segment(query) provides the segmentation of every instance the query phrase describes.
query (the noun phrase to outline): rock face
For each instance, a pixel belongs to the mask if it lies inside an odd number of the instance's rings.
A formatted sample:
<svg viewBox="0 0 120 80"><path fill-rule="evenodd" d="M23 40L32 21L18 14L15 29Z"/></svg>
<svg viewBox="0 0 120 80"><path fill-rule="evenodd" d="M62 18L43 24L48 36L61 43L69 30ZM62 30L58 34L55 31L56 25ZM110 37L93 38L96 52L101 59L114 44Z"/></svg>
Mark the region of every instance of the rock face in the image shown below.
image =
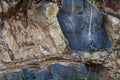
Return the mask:
<svg viewBox="0 0 120 80"><path fill-rule="evenodd" d="M83 64L75 64L73 63L69 64L66 66L62 64L58 63L54 64L53 64L49 66L49 71L48 69L41 71L33 72L28 69L30 68L24 68L23 70L14 72L5 72L0 74L0 80L88 80L86 79L95 80L100 80L98 79L104 76L102 75L106 75L105 74L98 71L98 72L89 68ZM111 79L107 77L107 74L105 78L106 80Z"/></svg>
<svg viewBox="0 0 120 80"><path fill-rule="evenodd" d="M41 6L37 7L36 5L31 8L33 9L29 9L28 12L28 20L26 23L24 14L20 13L17 13L16 20L14 20L14 17L11 18L6 21L4 27L1 31L1 35L0 33L1 38L0 41L1 41L0 48L1 60L5 62L9 62L14 59L24 59L31 58L37 56L49 55L54 54L62 53L66 47L66 45L61 32L59 24L56 17L58 10L58 5L51 2L43 2L42 1ZM6 8L5 4L8 5L5 1L3 1L4 5L5 9Z"/></svg>
<svg viewBox="0 0 120 80"><path fill-rule="evenodd" d="M91 4L86 0L74 0L72 1L68 0L64 0L63 3L63 5L58 14L58 20L60 24L62 30L64 34L64 35L68 41L69 43L69 47L73 50L81 51L85 51L92 52L100 50L104 48L110 48L111 46L111 42L109 40L107 33L105 29L105 27L103 23L103 18L101 14L100 16L100 13L95 9L96 8L91 5L93 4Z"/></svg>
<svg viewBox="0 0 120 80"><path fill-rule="evenodd" d="M0 6L0 80L33 80L31 79L38 80L48 80L52 78L56 79L56 80L60 77L64 79L76 79L80 80L79 77L83 75L82 80L84 76L83 77L84 72L86 76L86 79L91 79L97 78L94 76L99 76L99 73L99 72L106 71L107 69L107 74L110 75L110 78L103 78L107 76L105 75L100 74L104 77L101 77L103 79L96 79L98 80L114 80L119 79L120 74L120 47L119 43L120 39L120 31L119 29L120 25L120 21L118 18L114 17L111 15L107 15L106 28L107 31L112 43L112 48L106 50L95 52L91 54L87 52L80 52L72 51L68 48L67 41L64 37L59 24L56 16L59 10L57 3L56 5L56 0L49 1L41 0L41 2L38 1L40 0L9 0L14 2L7 3L8 0L4 0L0 0L0 2L2 1L3 7ZM33 1L33 2L29 8L27 6L27 11L25 11L25 3L21 3L24 1ZM2 10L4 13L4 18L3 20L2 14ZM76 9L78 13L82 10ZM75 74L71 74L71 73L75 72ZM80 62L84 63L86 64L80 64L82 63ZM26 70L29 68L30 68L30 70ZM23 68L27 68L27 69L23 69ZM100 68L96 70L96 68ZM69 63L74 62L71 64ZM28 13L23 13L26 12Z"/></svg>

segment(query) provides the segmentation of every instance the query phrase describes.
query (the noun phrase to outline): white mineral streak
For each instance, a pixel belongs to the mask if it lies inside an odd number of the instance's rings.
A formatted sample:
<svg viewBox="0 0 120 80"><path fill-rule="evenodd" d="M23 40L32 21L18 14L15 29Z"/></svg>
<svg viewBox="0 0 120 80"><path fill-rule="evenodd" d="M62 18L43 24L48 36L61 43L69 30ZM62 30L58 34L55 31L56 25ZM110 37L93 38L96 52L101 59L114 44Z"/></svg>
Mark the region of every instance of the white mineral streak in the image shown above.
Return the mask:
<svg viewBox="0 0 120 80"><path fill-rule="evenodd" d="M49 55L50 53L43 48L43 47L39 45L39 48L40 52L44 54L45 55Z"/></svg>
<svg viewBox="0 0 120 80"><path fill-rule="evenodd" d="M89 40L91 40L91 31L92 19L92 15L93 17L92 12L92 8L91 6L91 10L90 21L89 27L88 36Z"/></svg>

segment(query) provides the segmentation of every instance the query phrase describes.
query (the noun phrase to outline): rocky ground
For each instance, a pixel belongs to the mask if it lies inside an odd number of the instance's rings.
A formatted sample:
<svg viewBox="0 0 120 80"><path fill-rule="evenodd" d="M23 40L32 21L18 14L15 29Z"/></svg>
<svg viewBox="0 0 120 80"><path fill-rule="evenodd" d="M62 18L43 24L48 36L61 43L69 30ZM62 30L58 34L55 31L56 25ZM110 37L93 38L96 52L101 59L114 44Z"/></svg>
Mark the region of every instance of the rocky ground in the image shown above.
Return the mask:
<svg viewBox="0 0 120 80"><path fill-rule="evenodd" d="M120 18L113 15L114 14L109 14L111 11L115 13L120 13L120 6L108 6L109 0L108 3L107 2L105 6L106 6L104 10L101 6L103 4L100 2L94 2L95 7L99 10L104 17L104 21L106 24L106 28L108 32L109 36L110 39L112 43L112 47L109 49L102 50L98 52L95 52L91 54L87 52L78 52L70 50L60 28L56 15L57 15L59 8L58 4L55 3L57 2L48 2L43 0L40 3L36 1L32 5L30 9L28 4L27 7L27 13L23 13L26 9L24 8L25 4L22 3L21 0L17 0L10 3L6 1L2 1L2 5L3 4L0 8L0 17L1 19L0 24L1 22L0 28L1 26L0 33L0 69L1 73L0 76L1 80L25 80L23 79L30 80L48 80L52 79L59 80L85 80L116 80L120 80ZM114 5L119 3L119 1L118 2L114 2ZM71 73L75 73L76 74L71 74ZM20 6L22 5L23 7ZM35 78L37 79L32 79ZM61 78L63 79L58 79Z"/></svg>

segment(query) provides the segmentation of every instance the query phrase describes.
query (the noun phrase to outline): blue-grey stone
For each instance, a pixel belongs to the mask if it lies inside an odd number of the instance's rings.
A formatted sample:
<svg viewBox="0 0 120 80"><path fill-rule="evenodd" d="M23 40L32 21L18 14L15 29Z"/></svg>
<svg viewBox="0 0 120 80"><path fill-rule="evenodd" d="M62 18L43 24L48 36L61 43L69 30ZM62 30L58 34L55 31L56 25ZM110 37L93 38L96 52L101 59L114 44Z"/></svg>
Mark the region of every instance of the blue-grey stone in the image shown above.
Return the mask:
<svg viewBox="0 0 120 80"><path fill-rule="evenodd" d="M13 72L7 72L3 73L4 77L4 79L2 80L25 80L23 73L20 71L15 71Z"/></svg>
<svg viewBox="0 0 120 80"><path fill-rule="evenodd" d="M87 75L86 66L85 65L81 65L79 68L75 68L70 66L66 66L59 64L53 64L51 65L50 66L51 74L52 74L54 79L57 80L81 80L82 79L83 80L85 75Z"/></svg>
<svg viewBox="0 0 120 80"><path fill-rule="evenodd" d="M100 76L105 74L102 74L99 70L92 68L88 67L84 64L80 64L70 63L70 64L66 66L58 63L54 64L52 64L49 66L49 70L50 71L46 70L35 72L28 71L30 70L28 68L24 68L22 71L6 72L0 74L0 80L52 80L50 79L59 80L87 80L85 79L94 80L98 80L99 77L102 77Z"/></svg>
<svg viewBox="0 0 120 80"><path fill-rule="evenodd" d="M50 65L51 74L53 75L54 80L87 80L85 79L94 80L99 80L97 79L101 77L101 74L104 75L101 73L102 72L96 69L91 68L87 66L84 64L74 64L74 63L70 65L67 66L59 64L60 63L58 63Z"/></svg>
<svg viewBox="0 0 120 80"><path fill-rule="evenodd" d="M5 80L4 76L1 72L0 75L0 80Z"/></svg>
<svg viewBox="0 0 120 80"><path fill-rule="evenodd" d="M65 37L68 41L69 43L69 47L73 50L81 51L85 51L92 52L100 50L104 48L109 48L111 47L111 43L108 37L108 35L106 31L105 26L103 22L103 16L99 13L101 12L97 11L95 7L90 3L86 0L63 0L62 8L59 11L57 17L62 31Z"/></svg>
<svg viewBox="0 0 120 80"><path fill-rule="evenodd" d="M23 69L23 72L26 80L50 80L51 76L49 72L46 70L38 72L31 72L27 69L25 69L27 68Z"/></svg>
<svg viewBox="0 0 120 80"><path fill-rule="evenodd" d="M103 76L101 75L107 75L98 70L93 68L88 67L87 69L88 73L87 79L88 78L90 80L97 80L101 77Z"/></svg>

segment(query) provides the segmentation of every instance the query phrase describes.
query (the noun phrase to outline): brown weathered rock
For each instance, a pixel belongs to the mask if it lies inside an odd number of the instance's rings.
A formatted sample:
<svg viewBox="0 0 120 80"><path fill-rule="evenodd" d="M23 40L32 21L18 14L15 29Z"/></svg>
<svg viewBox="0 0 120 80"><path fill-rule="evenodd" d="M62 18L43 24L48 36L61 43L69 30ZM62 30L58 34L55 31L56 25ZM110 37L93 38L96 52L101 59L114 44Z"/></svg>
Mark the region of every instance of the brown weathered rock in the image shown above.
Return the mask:
<svg viewBox="0 0 120 80"><path fill-rule="evenodd" d="M15 14L15 12L8 14L6 14L10 11L6 12L10 6L6 3L5 4L5 21L4 19L5 25L3 29L0 28L0 61L1 59L0 65L0 69L1 71L6 70L10 71L28 66L37 68L38 70L46 68L49 65L53 63L60 62L60 61L67 65L70 62L74 62L79 63L83 61L83 63L89 63L94 66L97 65L96 67L104 66L101 68L103 71L103 67L109 68L113 70L119 68L120 66L119 60L117 55L115 55L120 53L119 48L120 50L120 20L117 18L110 15L107 15L105 24L106 22L106 27L114 49L110 49L103 51L96 52L92 54L88 53L81 52L77 53L69 49L69 51L64 54L62 54L64 51L67 45L66 44L62 33L56 16L59 9L58 10L58 5L55 3L49 2L45 2L47 1L43 0L39 3L33 3L31 7L32 8L27 9L27 18L24 14L22 10L18 10ZM17 0L12 3L14 4L11 3L13 7L21 0ZM0 6L0 8L0 13L2 10ZM12 10L11 12L14 11L14 7ZM63 55L57 55L58 53ZM0 22L1 24L1 20L0 18Z"/></svg>
<svg viewBox="0 0 120 80"><path fill-rule="evenodd" d="M120 49L119 43L120 35L120 27L119 23L120 25L120 20L118 18L108 15L109 23L107 24L111 25L107 27L110 37L111 35L112 42L114 47L116 47L116 49Z"/></svg>
<svg viewBox="0 0 120 80"><path fill-rule="evenodd" d="M90 60L99 60L100 58L99 54L98 53L94 53L90 56Z"/></svg>
<svg viewBox="0 0 120 80"><path fill-rule="evenodd" d="M116 59L118 60L116 61L119 68L120 68L120 59Z"/></svg>
<svg viewBox="0 0 120 80"><path fill-rule="evenodd" d="M28 18L26 23L26 19L23 13L19 13L18 11L18 15L17 15L15 20L14 17L12 17L5 22L5 28L3 28L1 35L1 37L4 37L0 39L4 41L7 46L8 51L7 50L5 53L7 53L8 52L8 56L6 55L3 56L7 56L1 59L4 59L2 60L9 62L7 61L11 61L7 58L9 57L13 60L14 59L24 59L31 58L37 56L37 57L43 55L47 55L56 54L64 52L64 50L66 46L59 24L57 21L57 17L56 16L58 11L58 7L57 4L50 2L45 2L43 1L39 7L37 6L33 6L31 10L30 8L28 11ZM4 54L4 53L3 51L1 54Z"/></svg>
<svg viewBox="0 0 120 80"><path fill-rule="evenodd" d="M21 53L19 53L19 47L15 39L15 37L11 29L10 30L10 25L7 23L5 23L5 30L3 32L3 38L6 43L7 44L9 49L11 50L13 55L15 59L19 59L23 57L23 54Z"/></svg>

